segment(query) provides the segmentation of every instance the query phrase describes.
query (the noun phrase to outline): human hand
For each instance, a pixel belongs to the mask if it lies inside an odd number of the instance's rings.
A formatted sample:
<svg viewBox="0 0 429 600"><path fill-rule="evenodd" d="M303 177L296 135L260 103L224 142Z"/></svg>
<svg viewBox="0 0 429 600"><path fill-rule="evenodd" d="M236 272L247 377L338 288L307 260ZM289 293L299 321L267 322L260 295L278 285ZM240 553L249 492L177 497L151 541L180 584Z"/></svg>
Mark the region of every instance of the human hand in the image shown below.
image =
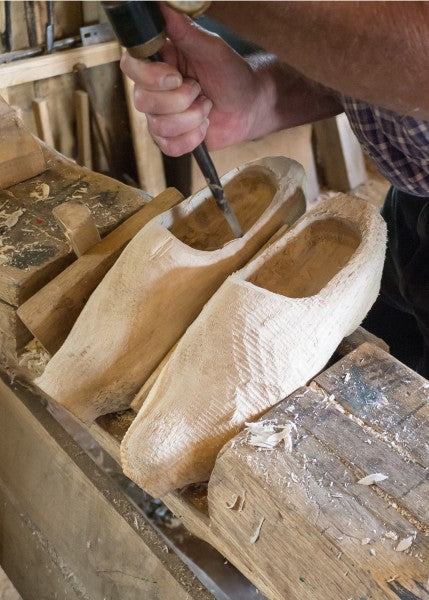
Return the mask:
<svg viewBox="0 0 429 600"><path fill-rule="evenodd" d="M218 149L255 136L263 102L264 91L256 71L218 36L202 29L188 18L162 5L166 24L167 42L161 52L164 63L137 60L125 52L121 61L121 69L135 82L134 100L137 110L146 113L149 131L157 144L164 153L171 156L179 156L191 151L205 139L209 149Z"/></svg>

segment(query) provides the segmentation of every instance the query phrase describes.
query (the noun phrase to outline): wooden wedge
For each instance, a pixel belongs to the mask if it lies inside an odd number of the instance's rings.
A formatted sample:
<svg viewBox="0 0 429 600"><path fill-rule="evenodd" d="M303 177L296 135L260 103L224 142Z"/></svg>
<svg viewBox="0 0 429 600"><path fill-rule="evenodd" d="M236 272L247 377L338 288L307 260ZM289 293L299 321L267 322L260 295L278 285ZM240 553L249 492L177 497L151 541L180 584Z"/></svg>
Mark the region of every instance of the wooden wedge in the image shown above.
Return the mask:
<svg viewBox="0 0 429 600"><path fill-rule="evenodd" d="M234 239L226 220L215 204L207 188L148 223L130 243L90 298L65 342L47 366L45 372L36 382L42 390L83 420L89 422L101 415L128 407L135 394L195 318L205 303L229 274L247 262L281 225L293 223L306 210L302 187L304 174L301 165L286 158L276 157L235 169L223 178L227 194L244 232L243 238Z"/></svg>
<svg viewBox="0 0 429 600"><path fill-rule="evenodd" d="M124 247L141 228L154 217L175 205L183 198L179 192L173 188L169 188L125 221L93 247L64 270L18 308L18 315L25 325L51 354L55 353L65 340L88 298L114 263Z"/></svg>
<svg viewBox="0 0 429 600"><path fill-rule="evenodd" d="M255 419L317 374L327 362L344 336L350 334L361 322L378 294L385 252L386 230L384 222L376 210L364 200L340 195L309 212L289 231L277 239L238 272L230 276L214 295L178 344L124 438L121 448L122 464L126 475L155 497L162 496L176 488L208 479L218 453L224 444L243 428L246 422Z"/></svg>

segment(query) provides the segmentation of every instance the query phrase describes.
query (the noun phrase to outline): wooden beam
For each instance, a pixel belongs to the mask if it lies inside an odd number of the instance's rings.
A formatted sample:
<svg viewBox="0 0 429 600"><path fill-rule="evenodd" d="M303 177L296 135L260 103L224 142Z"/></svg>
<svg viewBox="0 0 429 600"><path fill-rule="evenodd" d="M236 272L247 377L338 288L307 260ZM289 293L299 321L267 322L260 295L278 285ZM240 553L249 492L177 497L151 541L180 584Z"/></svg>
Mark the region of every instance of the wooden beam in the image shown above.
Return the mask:
<svg viewBox="0 0 429 600"><path fill-rule="evenodd" d="M73 599L122 598L133 600L144 598L174 598L178 600L209 600L213 597L174 553L166 553L164 540L124 496L115 482L101 471L43 407L38 397L18 384L12 389L0 380L0 421L3 425L0 446L0 558L6 572L24 598L44 598L65 597Z"/></svg>
<svg viewBox="0 0 429 600"><path fill-rule="evenodd" d="M89 68L120 60L121 54L121 50L117 41L112 41L94 45L63 51L53 54L26 59L6 64L0 65L0 78L1 84L4 88L25 83L41 80L73 72L74 65L78 63L84 63Z"/></svg>

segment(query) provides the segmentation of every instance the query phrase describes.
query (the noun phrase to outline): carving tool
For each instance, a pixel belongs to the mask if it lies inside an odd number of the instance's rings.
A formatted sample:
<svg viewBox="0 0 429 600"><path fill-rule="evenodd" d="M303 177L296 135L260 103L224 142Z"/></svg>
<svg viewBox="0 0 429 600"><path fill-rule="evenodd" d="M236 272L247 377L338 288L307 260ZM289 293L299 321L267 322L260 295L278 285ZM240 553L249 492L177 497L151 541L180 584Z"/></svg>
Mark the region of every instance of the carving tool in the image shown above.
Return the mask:
<svg viewBox="0 0 429 600"><path fill-rule="evenodd" d="M131 56L142 60L147 59L154 61L163 61L159 53L166 40L165 31L165 22L157 1L133 1L125 0L123 1L106 1L102 2L105 11L121 44L126 47ZM213 196L218 206L223 213L236 237L242 237L242 231L235 215L228 201L206 146L203 141L193 152L196 161L205 178Z"/></svg>

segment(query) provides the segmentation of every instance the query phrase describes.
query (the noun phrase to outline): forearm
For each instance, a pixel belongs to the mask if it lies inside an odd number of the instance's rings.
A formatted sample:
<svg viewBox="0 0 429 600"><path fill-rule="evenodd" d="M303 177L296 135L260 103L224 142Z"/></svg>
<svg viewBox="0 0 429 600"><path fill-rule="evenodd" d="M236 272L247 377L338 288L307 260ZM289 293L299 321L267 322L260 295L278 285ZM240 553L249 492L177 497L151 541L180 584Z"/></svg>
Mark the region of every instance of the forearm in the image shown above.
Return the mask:
<svg viewBox="0 0 429 600"><path fill-rule="evenodd" d="M404 114L410 114L422 118L429 118L429 3L421 2L263 2L213 2L210 15L229 26L240 35L256 43L274 54L308 78L347 95L353 96Z"/></svg>
<svg viewBox="0 0 429 600"><path fill-rule="evenodd" d="M303 77L272 55L262 54L249 57L248 61L259 78L261 93L257 108L253 114L253 123L250 128L250 138L256 138L272 131L298 126L307 123L330 117L342 112L342 107L335 93Z"/></svg>

